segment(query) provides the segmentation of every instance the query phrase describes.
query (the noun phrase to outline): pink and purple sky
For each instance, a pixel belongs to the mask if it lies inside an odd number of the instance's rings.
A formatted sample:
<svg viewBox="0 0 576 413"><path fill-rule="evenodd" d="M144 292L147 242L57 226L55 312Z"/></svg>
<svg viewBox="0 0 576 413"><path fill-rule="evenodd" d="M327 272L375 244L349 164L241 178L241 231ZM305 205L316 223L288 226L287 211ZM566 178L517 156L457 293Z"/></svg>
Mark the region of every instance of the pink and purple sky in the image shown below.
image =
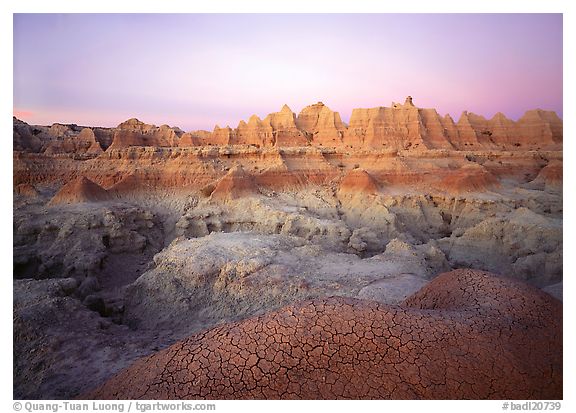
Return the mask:
<svg viewBox="0 0 576 413"><path fill-rule="evenodd" d="M262 117L287 103L296 114L306 105L322 101L347 121L353 108L387 106L411 94L417 107L435 107L441 115L449 113L457 120L463 109L489 117L499 111L516 120L528 109L539 108L556 111L562 118L562 14L40 14L14 14L14 115L32 124L72 123L95 126L114 126L133 116L148 123L177 125L185 130L212 129L215 124L234 126L254 113Z"/></svg>

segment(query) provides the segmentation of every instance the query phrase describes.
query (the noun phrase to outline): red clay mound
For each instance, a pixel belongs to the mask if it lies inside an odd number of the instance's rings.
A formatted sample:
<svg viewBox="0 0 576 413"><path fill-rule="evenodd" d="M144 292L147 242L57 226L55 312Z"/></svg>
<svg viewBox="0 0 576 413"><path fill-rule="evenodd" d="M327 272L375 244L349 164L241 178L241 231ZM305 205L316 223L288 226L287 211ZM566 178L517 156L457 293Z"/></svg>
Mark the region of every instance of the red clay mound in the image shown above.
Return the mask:
<svg viewBox="0 0 576 413"><path fill-rule="evenodd" d="M461 168L444 177L441 181L438 189L442 190L446 192L455 194L475 192L485 192L499 186L499 181L492 173L481 167L480 168L472 167L468 168Z"/></svg>
<svg viewBox="0 0 576 413"><path fill-rule="evenodd" d="M442 274L400 306L388 306L369 301L334 297L299 303L262 316L219 326L191 337L155 354L141 359L84 397L98 399L342 399L562 399L562 305L556 299L528 285L479 271L458 270Z"/></svg>
<svg viewBox="0 0 576 413"><path fill-rule="evenodd" d="M211 195L211 200L218 200L235 199L256 194L258 191L254 183L253 177L245 173L241 166L237 165L230 169L226 175L217 183Z"/></svg>
<svg viewBox="0 0 576 413"><path fill-rule="evenodd" d="M130 174L125 176L118 182L107 189L108 193L113 194L117 196L121 196L127 194L135 192L142 189L145 185L142 179L133 174Z"/></svg>
<svg viewBox="0 0 576 413"><path fill-rule="evenodd" d="M347 173L341 182L339 188L339 193L342 195L346 195L367 194L372 195L378 193L378 185L372 176L362 169L353 169Z"/></svg>
<svg viewBox="0 0 576 413"><path fill-rule="evenodd" d="M90 180L82 176L71 181L64 185L49 202L49 205L66 204L89 202L95 202L104 201L109 199L109 195L106 190Z"/></svg>
<svg viewBox="0 0 576 413"><path fill-rule="evenodd" d="M542 168L536 178L531 182L534 184L538 184L542 186L547 190L558 190L562 189L563 179L563 169L562 162L557 160L549 162L549 164Z"/></svg>

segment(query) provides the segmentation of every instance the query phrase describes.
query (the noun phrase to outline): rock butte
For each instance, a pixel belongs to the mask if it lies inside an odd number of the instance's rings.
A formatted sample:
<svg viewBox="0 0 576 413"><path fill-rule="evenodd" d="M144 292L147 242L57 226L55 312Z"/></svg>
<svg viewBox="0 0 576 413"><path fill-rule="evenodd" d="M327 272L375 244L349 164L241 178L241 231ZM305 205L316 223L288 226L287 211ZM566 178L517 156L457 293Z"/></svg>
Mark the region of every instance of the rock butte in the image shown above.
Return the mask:
<svg viewBox="0 0 576 413"><path fill-rule="evenodd" d="M262 120L256 115L251 116L247 122L241 120L237 128L215 126L213 132L203 131L184 132L180 129L163 125L159 127L146 124L134 118L130 119L111 129L97 128L81 128L75 125L54 124L49 128L32 129L14 117L15 147L37 152L59 153L82 152L99 153L101 149L118 149L133 146L180 147L236 145L254 145L258 147L272 147L315 146L375 149L455 149L558 150L562 144L562 121L554 112L537 109L528 111L516 123L500 112L490 119L464 111L456 124L449 115L442 117L433 109L423 109L415 106L410 96L404 104L393 103L391 107L382 107L367 109L353 109L349 125L342 122L339 114L331 110L321 102L306 107L296 116L286 104L279 112L271 113Z"/></svg>
<svg viewBox="0 0 576 413"><path fill-rule="evenodd" d="M498 112L491 120L465 111L456 122L432 109L418 108L410 96L401 104L353 111L348 124L321 102L306 107L297 115L287 106L262 118L254 115L234 128L215 126L212 131L186 131L166 125L154 126L132 118L113 128L56 124L41 127L13 119L14 398L51 399L78 397L209 398L468 398L535 399L562 398L561 300L563 284L563 185L562 121L552 112L532 110L514 122Z"/></svg>

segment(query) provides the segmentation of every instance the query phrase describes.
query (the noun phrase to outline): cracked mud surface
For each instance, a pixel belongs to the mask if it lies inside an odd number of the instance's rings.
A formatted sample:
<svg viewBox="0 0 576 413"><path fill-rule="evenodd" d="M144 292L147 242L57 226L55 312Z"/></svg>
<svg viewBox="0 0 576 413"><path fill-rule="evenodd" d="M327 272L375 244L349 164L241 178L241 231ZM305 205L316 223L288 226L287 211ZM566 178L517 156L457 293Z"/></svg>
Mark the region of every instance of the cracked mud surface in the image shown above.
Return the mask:
<svg viewBox="0 0 576 413"><path fill-rule="evenodd" d="M527 284L480 271L456 270L439 276L398 306L388 306L371 301L337 297L321 298L287 306L277 311L235 323L222 325L192 336L148 357L142 358L97 389L82 396L87 398L106 399L346 399L487 399L562 399L562 306L559 301Z"/></svg>

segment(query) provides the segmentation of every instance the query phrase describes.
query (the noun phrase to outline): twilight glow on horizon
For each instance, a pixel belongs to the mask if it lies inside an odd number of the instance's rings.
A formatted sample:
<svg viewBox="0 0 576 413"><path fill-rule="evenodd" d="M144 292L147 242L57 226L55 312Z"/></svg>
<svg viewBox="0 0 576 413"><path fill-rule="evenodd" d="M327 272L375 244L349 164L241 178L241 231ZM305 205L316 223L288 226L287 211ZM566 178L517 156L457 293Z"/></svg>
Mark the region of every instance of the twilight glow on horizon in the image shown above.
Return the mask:
<svg viewBox="0 0 576 413"><path fill-rule="evenodd" d="M14 14L14 115L31 124L73 123L92 126L115 126L129 118L136 117L147 123L168 124L187 130L202 129L211 130L215 125L235 127L255 113L262 118L286 104L297 114L304 106L321 101L348 121L353 108L387 106L411 95L418 107L436 108L441 115L448 113L457 121L464 109L490 118L499 111L516 120L527 110L538 108L555 111L562 118L562 14Z"/></svg>

